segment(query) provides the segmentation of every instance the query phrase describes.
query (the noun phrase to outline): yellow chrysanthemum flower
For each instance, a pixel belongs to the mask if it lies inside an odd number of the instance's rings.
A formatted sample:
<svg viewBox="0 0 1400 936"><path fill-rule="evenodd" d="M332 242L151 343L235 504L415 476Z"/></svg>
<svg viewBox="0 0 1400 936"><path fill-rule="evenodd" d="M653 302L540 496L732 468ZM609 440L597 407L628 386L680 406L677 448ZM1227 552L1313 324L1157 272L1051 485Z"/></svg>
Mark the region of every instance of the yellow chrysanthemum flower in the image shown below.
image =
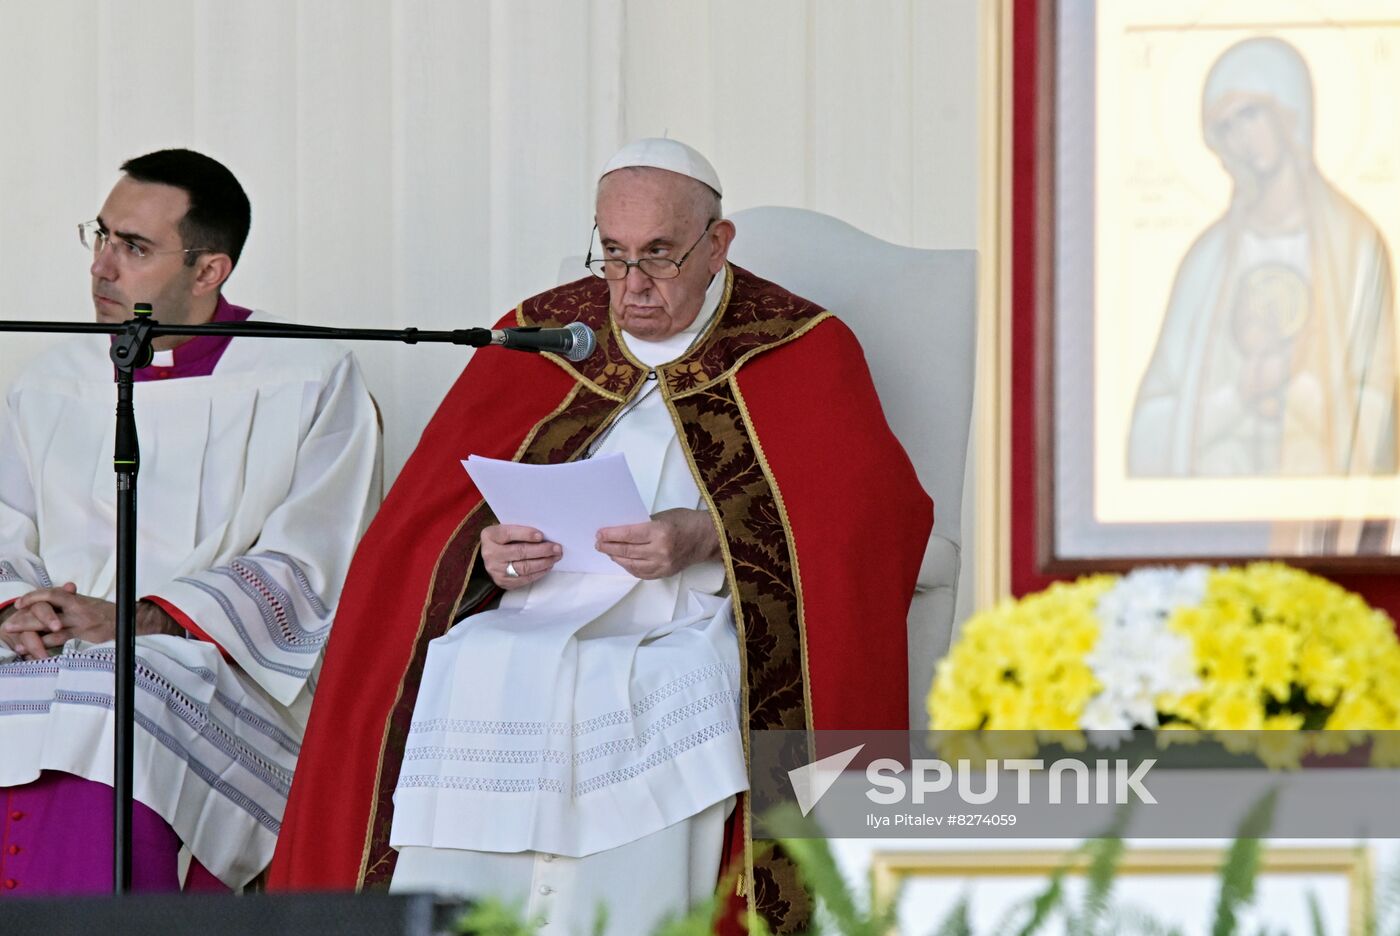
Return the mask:
<svg viewBox="0 0 1400 936"><path fill-rule="evenodd" d="M1205 728L1222 731L1254 731L1262 728L1265 716L1264 709L1258 693L1248 686L1236 685L1225 689L1211 699L1206 710Z"/></svg>
<svg viewBox="0 0 1400 936"><path fill-rule="evenodd" d="M1298 638L1295 631L1278 623L1260 624L1246 639L1250 666L1255 680L1277 701L1284 702L1290 698L1294 678L1296 649Z"/></svg>

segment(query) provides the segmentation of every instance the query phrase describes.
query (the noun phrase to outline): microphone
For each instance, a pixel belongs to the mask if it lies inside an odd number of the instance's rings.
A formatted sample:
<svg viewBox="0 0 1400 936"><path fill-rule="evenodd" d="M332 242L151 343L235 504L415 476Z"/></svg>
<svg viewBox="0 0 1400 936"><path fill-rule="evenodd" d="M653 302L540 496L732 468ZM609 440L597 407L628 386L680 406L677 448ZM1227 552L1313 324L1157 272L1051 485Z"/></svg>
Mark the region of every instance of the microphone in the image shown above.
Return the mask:
<svg viewBox="0 0 1400 936"><path fill-rule="evenodd" d="M582 361L591 355L596 347L596 340L592 330L582 323L574 322L563 328L521 327L491 330L491 344L515 350L535 352L545 351L559 354L574 362Z"/></svg>

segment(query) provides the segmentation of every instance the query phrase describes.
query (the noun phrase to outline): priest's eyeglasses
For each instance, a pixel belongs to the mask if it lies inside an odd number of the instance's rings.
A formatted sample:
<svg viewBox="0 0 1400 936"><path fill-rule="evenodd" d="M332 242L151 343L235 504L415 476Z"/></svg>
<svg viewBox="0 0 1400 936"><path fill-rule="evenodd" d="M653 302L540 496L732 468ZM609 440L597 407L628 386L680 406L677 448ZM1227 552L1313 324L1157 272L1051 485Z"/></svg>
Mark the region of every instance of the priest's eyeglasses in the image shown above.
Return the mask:
<svg viewBox="0 0 1400 936"><path fill-rule="evenodd" d="M626 260L619 258L591 258L592 234L590 237L590 247L585 263L589 270L597 277L609 280L624 280L628 275L631 268L635 266L644 274L653 279L670 279L679 276L682 265L705 238L711 228L718 219L711 218L707 223L699 238L678 260L658 257L645 257L634 260ZM592 233L597 234L596 221Z"/></svg>
<svg viewBox="0 0 1400 936"><path fill-rule="evenodd" d="M131 260L143 260L149 257L164 254L193 254L209 252L212 248L191 248L175 250L157 250L145 245L113 234L102 228L99 221L94 220L78 224L78 232L80 243L96 257L102 253L109 243L113 245L119 258Z"/></svg>

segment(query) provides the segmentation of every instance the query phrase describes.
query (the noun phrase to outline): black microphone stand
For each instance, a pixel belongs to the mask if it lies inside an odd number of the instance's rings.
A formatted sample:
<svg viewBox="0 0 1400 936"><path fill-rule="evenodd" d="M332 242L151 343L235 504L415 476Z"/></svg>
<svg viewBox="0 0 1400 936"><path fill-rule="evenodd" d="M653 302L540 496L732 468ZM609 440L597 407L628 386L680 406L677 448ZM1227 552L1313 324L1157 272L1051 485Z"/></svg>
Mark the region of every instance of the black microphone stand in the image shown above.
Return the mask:
<svg viewBox="0 0 1400 936"><path fill-rule="evenodd" d="M130 893L132 876L131 840L133 808L133 775L137 518L137 479L140 457L133 401L134 371L150 363L154 339L169 336L265 337L291 339L379 340L407 343L432 342L481 347L492 344L492 331L484 328L438 331L340 328L257 322L163 325L151 317L151 304L137 303L134 318L122 324L0 321L0 332L102 333L114 336L110 355L116 370L117 401L114 458L117 487L116 546L115 735L114 774L114 894Z"/></svg>

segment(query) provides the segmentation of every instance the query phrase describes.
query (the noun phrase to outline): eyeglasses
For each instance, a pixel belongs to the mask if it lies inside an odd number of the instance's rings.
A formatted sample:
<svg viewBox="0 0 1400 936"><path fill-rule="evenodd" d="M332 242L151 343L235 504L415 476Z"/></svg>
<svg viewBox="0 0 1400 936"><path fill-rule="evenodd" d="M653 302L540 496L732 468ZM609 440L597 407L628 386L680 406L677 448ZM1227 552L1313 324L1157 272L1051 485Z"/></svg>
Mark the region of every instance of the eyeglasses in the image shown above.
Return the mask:
<svg viewBox="0 0 1400 936"><path fill-rule="evenodd" d="M98 220L78 224L78 233L81 244L95 256L100 255L109 243L113 244L118 257L137 261L161 254L191 254L209 252L212 248L193 248L174 250L157 250L112 234L104 229Z"/></svg>
<svg viewBox="0 0 1400 936"><path fill-rule="evenodd" d="M653 279L670 279L678 276L682 265L699 244L703 241L710 229L718 219L711 218L707 223L699 238L678 260L656 257L646 257L635 260L626 260L618 258L603 258L595 259L591 257L592 235L597 233L597 225L595 221L590 239L590 246L585 264L593 275L608 280L624 280L628 275L631 268L635 266L644 274Z"/></svg>

